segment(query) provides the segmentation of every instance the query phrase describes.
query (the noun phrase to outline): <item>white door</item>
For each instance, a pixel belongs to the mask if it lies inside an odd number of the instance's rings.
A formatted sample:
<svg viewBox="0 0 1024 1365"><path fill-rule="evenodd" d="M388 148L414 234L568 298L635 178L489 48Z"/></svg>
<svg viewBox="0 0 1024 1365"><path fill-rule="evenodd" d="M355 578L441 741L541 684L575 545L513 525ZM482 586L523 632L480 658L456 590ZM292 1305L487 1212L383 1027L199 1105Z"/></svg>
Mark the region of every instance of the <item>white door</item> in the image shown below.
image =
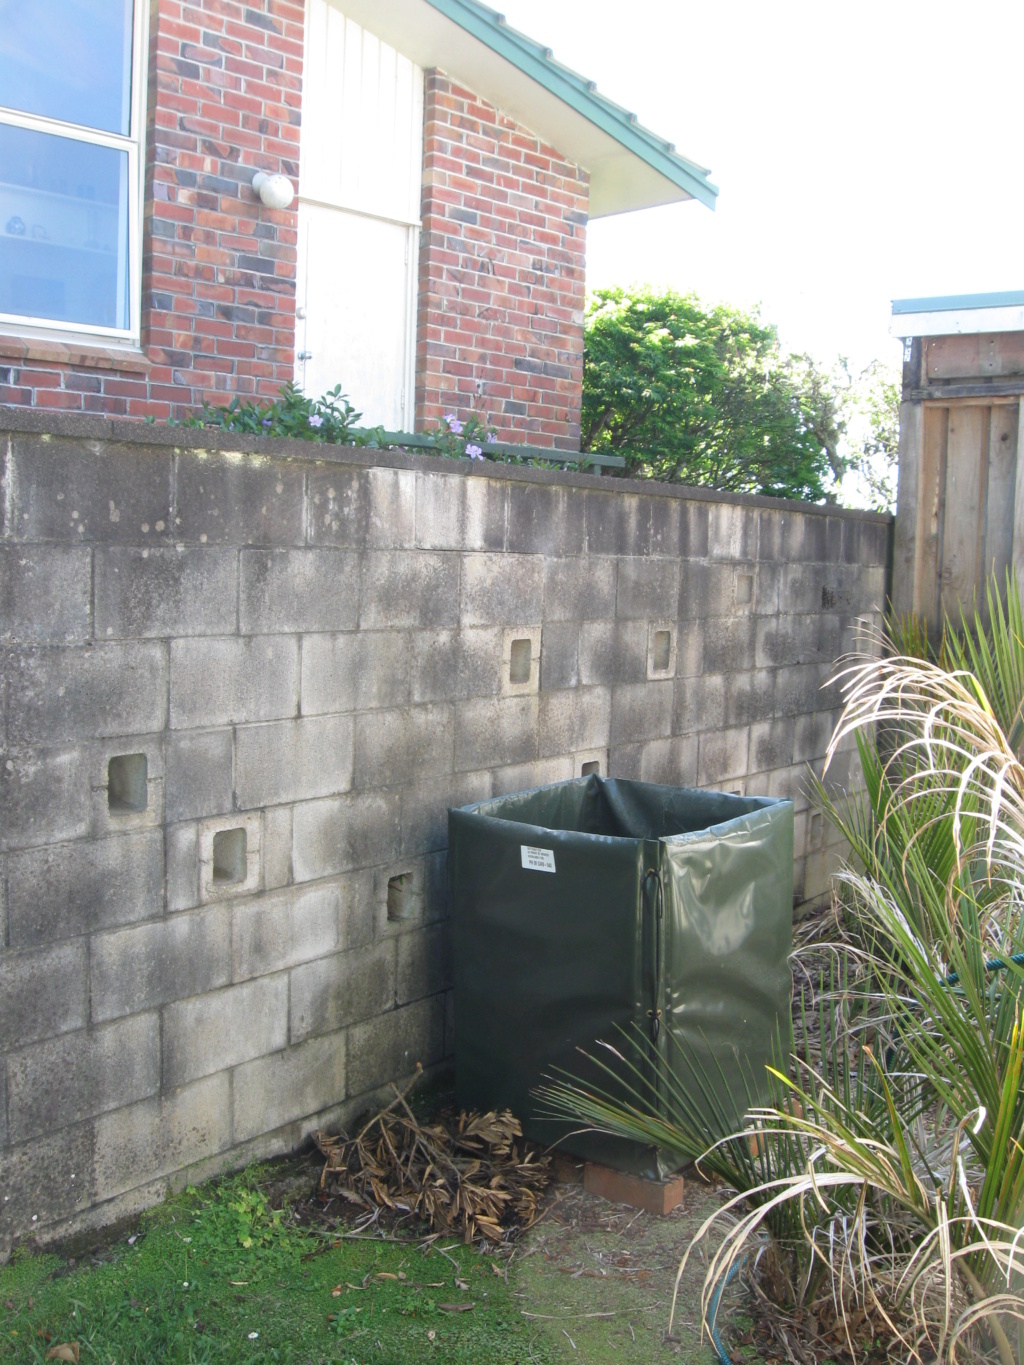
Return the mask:
<svg viewBox="0 0 1024 1365"><path fill-rule="evenodd" d="M349 19L328 0L308 0L300 171L296 359L296 381L308 396L317 397L339 383L362 417L361 424L410 431L414 415L414 366L420 194L422 175L423 71Z"/></svg>

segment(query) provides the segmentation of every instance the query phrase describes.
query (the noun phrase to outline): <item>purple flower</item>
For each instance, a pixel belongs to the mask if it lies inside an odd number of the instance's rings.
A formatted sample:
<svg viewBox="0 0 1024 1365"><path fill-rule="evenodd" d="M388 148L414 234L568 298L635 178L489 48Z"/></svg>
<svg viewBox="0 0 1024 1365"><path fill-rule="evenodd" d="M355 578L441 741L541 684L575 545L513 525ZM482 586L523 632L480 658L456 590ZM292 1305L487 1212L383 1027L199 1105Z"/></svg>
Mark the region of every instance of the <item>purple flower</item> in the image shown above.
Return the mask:
<svg viewBox="0 0 1024 1365"><path fill-rule="evenodd" d="M455 414L445 415L445 420L451 433L459 436L464 430L464 425Z"/></svg>
<svg viewBox="0 0 1024 1365"><path fill-rule="evenodd" d="M268 427L272 425L272 419L268 417L263 419L262 420L262 427Z"/></svg>
<svg viewBox="0 0 1024 1365"><path fill-rule="evenodd" d="M497 441L497 434L492 431L487 433L486 439L486 443L491 444L495 444Z"/></svg>
<svg viewBox="0 0 1024 1365"><path fill-rule="evenodd" d="M314 428L318 428L322 426L324 420L322 416L318 415L310 415L308 420L309 425Z"/></svg>
<svg viewBox="0 0 1024 1365"><path fill-rule="evenodd" d="M470 443L465 447L465 453L472 459L481 459L484 457L480 446Z"/></svg>

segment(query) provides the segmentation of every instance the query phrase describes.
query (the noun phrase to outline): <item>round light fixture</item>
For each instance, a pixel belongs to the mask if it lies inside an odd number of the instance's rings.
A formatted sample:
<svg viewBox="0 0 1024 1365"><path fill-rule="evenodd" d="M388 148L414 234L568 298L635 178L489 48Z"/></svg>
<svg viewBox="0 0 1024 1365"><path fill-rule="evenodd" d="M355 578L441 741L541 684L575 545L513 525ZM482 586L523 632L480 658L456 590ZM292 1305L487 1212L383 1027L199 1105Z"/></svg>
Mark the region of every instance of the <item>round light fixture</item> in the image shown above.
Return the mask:
<svg viewBox="0 0 1024 1365"><path fill-rule="evenodd" d="M275 174L259 171L253 176L252 187L265 206L274 209L287 209L292 202L294 197L294 190L288 177L279 173Z"/></svg>

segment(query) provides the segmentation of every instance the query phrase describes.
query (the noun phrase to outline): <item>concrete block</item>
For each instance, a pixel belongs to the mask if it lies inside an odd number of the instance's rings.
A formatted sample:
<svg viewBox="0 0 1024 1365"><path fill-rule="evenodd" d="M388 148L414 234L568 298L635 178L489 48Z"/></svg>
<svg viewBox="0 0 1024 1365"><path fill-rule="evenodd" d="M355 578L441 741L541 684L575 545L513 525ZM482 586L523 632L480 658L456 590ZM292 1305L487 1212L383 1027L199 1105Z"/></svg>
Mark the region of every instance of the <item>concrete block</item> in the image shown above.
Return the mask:
<svg viewBox="0 0 1024 1365"><path fill-rule="evenodd" d="M392 1080L411 1074L419 1062L426 1068L442 1060L444 1056L444 1002L442 997L433 997L401 1008L350 1029L348 1037L348 1086L350 1095L357 1095Z"/></svg>
<svg viewBox="0 0 1024 1365"><path fill-rule="evenodd" d="M0 1248L9 1248L12 1239L76 1216L88 1207L94 1200L93 1164L94 1140L93 1124L87 1123L27 1142L0 1153L0 1230Z"/></svg>
<svg viewBox="0 0 1024 1365"><path fill-rule="evenodd" d="M586 498L587 550L592 555L646 556L650 550L650 502L648 498L616 492L606 493L588 489Z"/></svg>
<svg viewBox="0 0 1024 1365"><path fill-rule="evenodd" d="M640 619L649 620L676 619L679 610L680 575L677 561L636 558L626 558L619 561L616 604L616 616L623 620Z"/></svg>
<svg viewBox="0 0 1024 1365"><path fill-rule="evenodd" d="M262 860L262 820L258 811L215 817L202 822L198 827L199 889L200 901L204 903L218 899L248 895L256 891L261 884Z"/></svg>
<svg viewBox="0 0 1024 1365"><path fill-rule="evenodd" d="M166 858L166 888L167 910L173 912L199 905L199 828L195 823L182 823L168 827L165 838Z"/></svg>
<svg viewBox="0 0 1024 1365"><path fill-rule="evenodd" d="M92 809L92 833L94 838L161 826L164 821L164 761L162 736L106 739L88 747Z"/></svg>
<svg viewBox="0 0 1024 1365"><path fill-rule="evenodd" d="M171 822L204 817L230 811L233 804L232 779L232 733L230 729L205 731L169 732L165 742L165 797L166 819Z"/></svg>
<svg viewBox="0 0 1024 1365"><path fill-rule="evenodd" d="M425 923L432 923L447 919L450 912L448 874L447 868L448 860L447 849L445 848L427 856L424 861L424 894L423 919Z"/></svg>
<svg viewBox="0 0 1024 1365"><path fill-rule="evenodd" d="M401 796L401 834L400 851L405 858L445 849L447 845L447 809L487 799L492 795L492 781L490 771L458 772L448 779L424 781L403 788Z"/></svg>
<svg viewBox="0 0 1024 1365"><path fill-rule="evenodd" d="M680 530L680 558L695 560L706 559L708 552L709 528L709 504L702 502L692 502L686 501L681 503L682 511Z"/></svg>
<svg viewBox="0 0 1024 1365"><path fill-rule="evenodd" d="M56 544L43 547L27 545L0 547L0 644L70 644L86 642L92 636L91 590L92 556L89 548Z"/></svg>
<svg viewBox="0 0 1024 1365"><path fill-rule="evenodd" d="M810 808L808 786L808 771L806 765L796 765L774 770L769 776L767 794L773 797L793 800L795 815Z"/></svg>
<svg viewBox="0 0 1024 1365"><path fill-rule="evenodd" d="M580 774L574 772L573 759L571 755L539 760L535 762L494 769L493 778L493 795L497 796L570 779Z"/></svg>
<svg viewBox="0 0 1024 1365"><path fill-rule="evenodd" d="M758 513L757 508L722 502L709 505L709 522L708 555L711 559L754 561L757 555Z"/></svg>
<svg viewBox="0 0 1024 1365"><path fill-rule="evenodd" d="M29 649L14 657L9 675L8 734L15 741L53 745L69 740L152 733L164 728L167 711L167 646L156 642L94 645L86 648Z"/></svg>
<svg viewBox="0 0 1024 1365"><path fill-rule="evenodd" d="M699 621L681 620L677 628L676 672L678 677L694 677L703 673L703 623Z"/></svg>
<svg viewBox="0 0 1024 1365"><path fill-rule="evenodd" d="M200 1162L231 1146L231 1102L229 1076L222 1072L173 1092L97 1118L95 1126L95 1155L93 1168L96 1199L101 1201Z"/></svg>
<svg viewBox="0 0 1024 1365"><path fill-rule="evenodd" d="M764 669L729 674L726 678L726 726L748 725L771 719L774 712L776 676L774 670Z"/></svg>
<svg viewBox="0 0 1024 1365"><path fill-rule="evenodd" d="M450 922L402 935L397 941L397 1003L401 1005L451 989L452 981L452 932Z"/></svg>
<svg viewBox="0 0 1024 1365"><path fill-rule="evenodd" d="M517 696L534 694L539 691L540 680L541 647L542 627L520 625L504 629L501 638L501 696Z"/></svg>
<svg viewBox="0 0 1024 1365"><path fill-rule="evenodd" d="M372 1019L392 1009L395 1001L395 966L396 950L394 940L387 940L367 948L317 959L295 968L290 975L290 1035L293 1043L310 1037L328 1034L358 1021Z"/></svg>
<svg viewBox="0 0 1024 1365"><path fill-rule="evenodd" d="M480 554L462 555L461 626L506 626L510 620L524 625L541 623L543 614L544 562L537 556L521 556L511 559L504 555Z"/></svg>
<svg viewBox="0 0 1024 1365"><path fill-rule="evenodd" d="M835 569L828 566L818 565L791 564L782 566L779 594L779 611L783 613L808 615L841 607L841 593L838 587L838 575Z"/></svg>
<svg viewBox="0 0 1024 1365"><path fill-rule="evenodd" d="M264 886L269 890L290 884L292 880L292 867L291 862L293 831L292 810L291 806L279 806L264 811L263 821L262 849L264 873Z"/></svg>
<svg viewBox="0 0 1024 1365"><path fill-rule="evenodd" d="M543 628L541 660L540 687L544 690L551 690L576 687L579 682L579 624L575 621L548 621Z"/></svg>
<svg viewBox="0 0 1024 1365"><path fill-rule="evenodd" d="M87 751L78 746L45 750L34 748L11 748L0 752L0 850L80 838L89 833L91 822L91 802Z"/></svg>
<svg viewBox="0 0 1024 1365"><path fill-rule="evenodd" d="M803 513L771 509L759 511L759 557L763 560L777 560L791 563L801 561L823 562L827 560L827 516L817 513Z"/></svg>
<svg viewBox="0 0 1024 1365"><path fill-rule="evenodd" d="M8 927L11 945L19 948L51 943L101 928L153 918L163 913L164 891L163 837L157 829L89 842L58 844L12 853L8 859Z"/></svg>
<svg viewBox="0 0 1024 1365"><path fill-rule="evenodd" d="M538 755L539 723L539 698L535 696L469 700L457 709L455 719L454 764L455 771L470 771L530 761Z"/></svg>
<svg viewBox="0 0 1024 1365"><path fill-rule="evenodd" d="M612 777L621 779L642 780L642 761L644 745L640 743L622 745L609 750L608 761L608 774Z"/></svg>
<svg viewBox="0 0 1024 1365"><path fill-rule="evenodd" d="M298 641L294 637L281 635L245 638L185 639L171 641L170 662L170 725L178 730L278 719L296 715L298 707Z"/></svg>
<svg viewBox="0 0 1024 1365"><path fill-rule="evenodd" d="M417 632L411 636L410 693L413 702L450 701L499 694L502 683L502 630L497 627ZM408 650L402 639L403 658Z"/></svg>
<svg viewBox="0 0 1024 1365"><path fill-rule="evenodd" d="M716 617L707 621L704 627L703 644L704 666L709 672L718 673L736 672L752 668L755 662L756 620L749 616Z"/></svg>
<svg viewBox="0 0 1024 1365"><path fill-rule="evenodd" d="M682 734L723 728L726 724L727 700L727 678L720 674L707 674L703 676L676 680L674 688L673 733Z"/></svg>
<svg viewBox="0 0 1024 1365"><path fill-rule="evenodd" d="M309 538L311 543L360 550L371 548L391 549L413 545L415 536L416 476L412 471L385 468L355 469L334 466L310 470L309 478Z"/></svg>
<svg viewBox="0 0 1024 1365"><path fill-rule="evenodd" d="M390 861L397 855L400 840L399 817L399 795L395 793L364 793L360 792L302 803L293 809L293 875L297 883Z"/></svg>
<svg viewBox="0 0 1024 1365"><path fill-rule="evenodd" d="M780 611L780 595L782 579L785 566L781 563L762 563L757 564L754 575L754 598L753 609L760 616L774 616Z"/></svg>
<svg viewBox="0 0 1024 1365"><path fill-rule="evenodd" d="M341 1102L345 1096L345 1035L341 1033L312 1040L282 1052L244 1064L232 1072L233 1116L233 1136L236 1144L288 1124L317 1114Z"/></svg>
<svg viewBox="0 0 1024 1365"><path fill-rule="evenodd" d="M683 541L689 529L687 512L690 505L675 497L650 496L649 501L650 533L649 554L653 556L669 557L676 561L685 553Z"/></svg>
<svg viewBox="0 0 1024 1365"><path fill-rule="evenodd" d="M426 549L492 550L504 550L508 513L509 487L504 481L486 476L468 477L462 473L444 475L432 473L416 475L416 545Z"/></svg>
<svg viewBox="0 0 1024 1365"><path fill-rule="evenodd" d="M672 681L661 681L615 687L612 692L610 744L616 746L664 737L671 734L673 727L674 685Z"/></svg>
<svg viewBox="0 0 1024 1365"><path fill-rule="evenodd" d="M280 1049L286 1045L288 1025L288 976L281 974L225 988L165 1006L162 1013L163 1084L166 1090Z"/></svg>
<svg viewBox="0 0 1024 1365"><path fill-rule="evenodd" d="M404 704L409 697L410 653L407 637L396 632L361 632L346 634L305 636L302 641L301 680L301 708L304 715L398 706Z"/></svg>
<svg viewBox="0 0 1024 1365"><path fill-rule="evenodd" d="M8 1118L11 1141L16 1144L157 1094L160 1083L159 1019L154 1012L88 1031L71 1033L30 1046L10 1056L7 1063Z"/></svg>
<svg viewBox="0 0 1024 1365"><path fill-rule="evenodd" d="M238 809L249 809L340 793L348 790L352 782L353 748L353 719L351 715L325 715L237 728L235 743L235 798Z"/></svg>
<svg viewBox="0 0 1024 1365"><path fill-rule="evenodd" d="M892 524L847 517L843 519L842 542L842 559L843 563L871 566L884 566L889 559Z"/></svg>
<svg viewBox="0 0 1024 1365"><path fill-rule="evenodd" d="M821 619L819 615L782 615L757 621L756 662L758 667L782 667L831 660L831 650L826 656L821 649Z"/></svg>
<svg viewBox="0 0 1024 1365"><path fill-rule="evenodd" d="M649 741L643 745L640 769L641 780L661 784L692 787L697 785L697 761L698 741L695 735Z"/></svg>
<svg viewBox="0 0 1024 1365"><path fill-rule="evenodd" d="M571 777L577 777L586 776L592 773L606 778L609 773L609 752L607 748L598 749L578 750L572 756L572 766Z"/></svg>
<svg viewBox="0 0 1024 1365"><path fill-rule="evenodd" d="M751 772L763 772L791 765L794 761L794 739L795 723L792 717L780 720L766 720L752 724L750 728L749 767Z"/></svg>
<svg viewBox="0 0 1024 1365"><path fill-rule="evenodd" d="M825 708L831 704L832 699L828 691L822 691L822 686L828 678L829 668L816 665L796 665L778 669L776 687L776 715L781 716L796 716Z"/></svg>
<svg viewBox="0 0 1024 1365"><path fill-rule="evenodd" d="M715 787L734 779L744 777L748 769L749 730L746 726L708 733L702 733L699 737L698 770L698 782L700 786Z"/></svg>
<svg viewBox="0 0 1024 1365"><path fill-rule="evenodd" d="M648 627L647 680L655 680L674 677L677 671L678 631L675 619L650 621Z"/></svg>
<svg viewBox="0 0 1024 1365"><path fill-rule="evenodd" d="M602 749L608 747L611 725L612 691L606 687L589 687L541 694L538 731L539 743L538 753L541 758L571 754L579 750Z"/></svg>
<svg viewBox="0 0 1024 1365"><path fill-rule="evenodd" d="M346 948L352 949L366 946L373 941L378 919L375 891L375 872L367 867L348 874L338 879L343 898L344 940Z"/></svg>
<svg viewBox="0 0 1024 1365"><path fill-rule="evenodd" d="M709 614L721 614L712 579L722 575L721 566L712 566L701 560L684 560L680 565L680 587L678 611L680 620L696 623L703 622Z"/></svg>
<svg viewBox="0 0 1024 1365"><path fill-rule="evenodd" d="M543 613L545 623L560 621L575 623L584 620L599 620L613 617L615 613L617 562L610 558L595 559L588 557L545 559L543 569Z"/></svg>
<svg viewBox="0 0 1024 1365"><path fill-rule="evenodd" d="M6 485L8 535L15 540L63 543L137 543L140 539L167 540L175 535L171 523L172 453L114 443L109 445L50 436L15 436L12 441L10 470Z"/></svg>
<svg viewBox="0 0 1024 1365"><path fill-rule="evenodd" d="M345 942L341 887L335 883L302 890L296 889L235 905L232 916L232 946L233 980L239 981L280 971L305 961L339 952Z"/></svg>
<svg viewBox="0 0 1024 1365"><path fill-rule="evenodd" d="M82 1028L86 1025L87 963L86 942L80 941L23 953L0 952L0 1035L7 1049L15 1039L22 1045Z"/></svg>
<svg viewBox="0 0 1024 1365"><path fill-rule="evenodd" d="M361 585L360 630L390 630L453 627L458 623L459 605L459 556L451 553L418 551L392 552L368 552L362 560Z"/></svg>
<svg viewBox="0 0 1024 1365"><path fill-rule="evenodd" d="M508 492L508 525L506 546L508 553L545 555L551 557L578 556L584 553L585 536L584 503L576 490L558 486L529 484L510 484Z"/></svg>
<svg viewBox="0 0 1024 1365"><path fill-rule="evenodd" d="M645 681L647 676L648 640L648 626L645 620L584 622L580 628L579 651L579 678L582 685L638 683Z"/></svg>
<svg viewBox="0 0 1024 1365"><path fill-rule="evenodd" d="M243 550L240 556L239 627L242 634L261 635L352 630L358 625L359 609L360 563L358 556L333 549Z"/></svg>
<svg viewBox="0 0 1024 1365"><path fill-rule="evenodd" d="M174 547L112 547L95 551L95 626L97 638L126 638L232 634L237 628L238 592L237 551L179 544Z"/></svg>
<svg viewBox="0 0 1024 1365"><path fill-rule="evenodd" d="M794 738L792 763L810 763L824 758L833 730L833 713L829 711L819 711L798 715L794 721Z"/></svg>
<svg viewBox="0 0 1024 1365"><path fill-rule="evenodd" d="M447 776L452 770L454 719L452 706L427 705L396 710L361 713L355 718L353 787L359 789L395 786L425 778Z"/></svg>
<svg viewBox="0 0 1024 1365"><path fill-rule="evenodd" d="M117 931L95 934L90 941L90 1003L93 1022L101 1022L152 1009L176 1000L204 994L228 983L231 978L231 911L220 907L212 910L194 911Z"/></svg>
<svg viewBox="0 0 1024 1365"><path fill-rule="evenodd" d="M176 459L177 509L174 538L186 541L214 544L262 546L302 545L303 541L304 511L304 470L301 464L254 455L181 450Z"/></svg>

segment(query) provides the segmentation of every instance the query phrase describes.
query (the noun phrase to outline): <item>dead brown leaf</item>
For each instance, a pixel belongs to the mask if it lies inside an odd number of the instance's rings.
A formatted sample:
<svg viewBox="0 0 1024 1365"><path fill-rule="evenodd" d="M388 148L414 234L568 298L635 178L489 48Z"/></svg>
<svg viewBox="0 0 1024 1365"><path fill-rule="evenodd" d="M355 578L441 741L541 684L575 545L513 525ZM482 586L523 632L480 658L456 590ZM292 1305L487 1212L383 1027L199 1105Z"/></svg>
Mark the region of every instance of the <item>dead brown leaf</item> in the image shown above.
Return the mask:
<svg viewBox="0 0 1024 1365"><path fill-rule="evenodd" d="M74 1365L78 1365L80 1357L78 1341L70 1343L64 1343L56 1345L47 1350L44 1359L50 1361L72 1362Z"/></svg>
<svg viewBox="0 0 1024 1365"><path fill-rule="evenodd" d="M469 1311L475 1307L475 1303L468 1303L442 1304L437 1305L440 1311L455 1313L459 1313Z"/></svg>

